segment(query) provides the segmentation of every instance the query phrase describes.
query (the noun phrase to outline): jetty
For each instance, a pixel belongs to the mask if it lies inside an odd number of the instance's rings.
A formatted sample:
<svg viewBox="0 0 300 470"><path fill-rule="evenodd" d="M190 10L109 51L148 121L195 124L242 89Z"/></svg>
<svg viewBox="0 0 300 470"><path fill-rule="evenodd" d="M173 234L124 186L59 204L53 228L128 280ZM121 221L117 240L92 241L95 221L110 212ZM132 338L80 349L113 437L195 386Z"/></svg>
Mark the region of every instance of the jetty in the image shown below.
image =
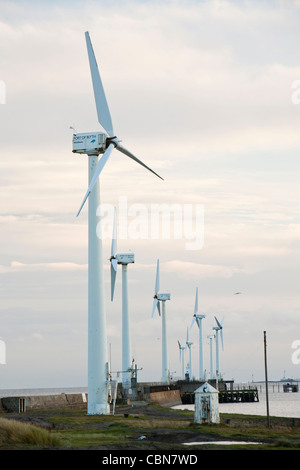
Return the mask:
<svg viewBox="0 0 300 470"><path fill-rule="evenodd" d="M257 387L253 386L253 387L234 388L234 381L222 381L211 380L207 382L218 390L219 403L242 402L259 402L259 395ZM191 381L186 383L182 382L180 385L181 389L181 397L182 403L187 404L194 404L194 391L204 383L202 382Z"/></svg>

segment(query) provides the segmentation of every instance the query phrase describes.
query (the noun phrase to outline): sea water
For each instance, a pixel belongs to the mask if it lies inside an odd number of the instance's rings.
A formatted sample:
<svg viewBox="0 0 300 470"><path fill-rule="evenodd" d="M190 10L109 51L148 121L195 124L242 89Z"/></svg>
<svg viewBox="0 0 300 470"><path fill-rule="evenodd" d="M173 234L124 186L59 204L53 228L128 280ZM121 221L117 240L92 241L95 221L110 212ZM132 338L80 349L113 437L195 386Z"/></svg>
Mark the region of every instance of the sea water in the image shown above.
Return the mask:
<svg viewBox="0 0 300 470"><path fill-rule="evenodd" d="M300 392L283 392L282 387L278 392L277 387L270 386L268 390L269 416L300 418ZM219 413L228 413L267 416L267 405L265 389L258 387L259 401L255 402L219 403ZM194 410L194 405L178 405L173 408Z"/></svg>
<svg viewBox="0 0 300 470"><path fill-rule="evenodd" d="M63 388L45 388L23 389L0 389L0 398L7 397L17 397L36 396L48 395L71 394L78 394L87 393L87 387L65 387Z"/></svg>

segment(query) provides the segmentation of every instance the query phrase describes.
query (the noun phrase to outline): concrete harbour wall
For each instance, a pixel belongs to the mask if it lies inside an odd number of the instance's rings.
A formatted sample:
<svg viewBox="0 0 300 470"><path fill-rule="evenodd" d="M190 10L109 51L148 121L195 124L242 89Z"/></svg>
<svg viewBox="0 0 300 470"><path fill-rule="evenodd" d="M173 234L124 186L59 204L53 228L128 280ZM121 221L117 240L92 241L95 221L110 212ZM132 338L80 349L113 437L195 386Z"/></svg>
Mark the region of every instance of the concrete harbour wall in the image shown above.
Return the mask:
<svg viewBox="0 0 300 470"><path fill-rule="evenodd" d="M29 396L21 397L23 396L15 397L4 397L0 399L0 413L6 413L10 412L17 413L23 413L35 410L77 408L86 408L87 400L87 393L77 394L62 394L56 395ZM141 399L147 401L147 402L170 406L181 403L180 390L162 390L156 391L152 389L142 394Z"/></svg>
<svg viewBox="0 0 300 470"><path fill-rule="evenodd" d="M76 407L85 407L87 400L87 394L83 393L81 394L64 394L54 395L36 396L14 397L4 397L0 399L0 412L11 412L20 413L33 410L46 409L54 409Z"/></svg>
<svg viewBox="0 0 300 470"><path fill-rule="evenodd" d="M149 395L149 402L158 404L163 405L173 406L182 403L181 399L180 390L166 390L168 391L151 392Z"/></svg>

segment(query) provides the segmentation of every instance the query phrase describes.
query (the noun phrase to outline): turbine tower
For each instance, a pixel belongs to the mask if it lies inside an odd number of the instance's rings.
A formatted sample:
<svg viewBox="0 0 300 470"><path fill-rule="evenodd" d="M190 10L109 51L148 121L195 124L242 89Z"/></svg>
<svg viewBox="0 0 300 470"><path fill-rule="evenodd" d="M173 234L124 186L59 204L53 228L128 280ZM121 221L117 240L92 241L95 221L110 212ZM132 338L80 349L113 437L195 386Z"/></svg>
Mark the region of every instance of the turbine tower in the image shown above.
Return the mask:
<svg viewBox="0 0 300 470"><path fill-rule="evenodd" d="M105 132L73 133L73 153L88 154L88 164L89 184L88 189L77 215L80 213L87 199L89 199L88 210L88 414L108 414L109 410L108 403L108 371L107 350L106 317L104 295L103 257L102 249L101 230L96 212L100 205L100 189L99 176L114 148L143 166L153 173L162 178L122 146L114 133L111 117L90 38L88 31L85 34L98 120ZM104 155L99 160L100 153Z"/></svg>
<svg viewBox="0 0 300 470"><path fill-rule="evenodd" d="M198 286L196 289L195 303L194 314L191 326L191 329L193 325L195 321L196 321L199 331L199 378L200 380L204 380L204 367L203 352L203 348L202 327L202 319L206 317L205 316L204 314L199 314L198 311Z"/></svg>
<svg viewBox="0 0 300 470"><path fill-rule="evenodd" d="M159 260L157 260L157 267L155 287L155 293L154 297L152 313L153 318L156 308L157 308L159 314L162 318L162 382L167 383L169 382L168 358L167 351L167 338L166 321L165 302L170 299L170 293L159 293ZM162 302L162 311L161 313L160 306L160 302Z"/></svg>
<svg viewBox="0 0 300 470"><path fill-rule="evenodd" d="M219 380L221 377L219 365L219 330L220 332L221 341L222 345L222 351L223 349L223 325L224 317L220 323L216 317L215 318L217 325L218 326L213 327L216 333L216 375Z"/></svg>
<svg viewBox="0 0 300 470"><path fill-rule="evenodd" d="M212 381L214 377L213 362L213 349L212 342L215 337L215 335L208 335L208 337L210 341L210 378Z"/></svg>
<svg viewBox="0 0 300 470"><path fill-rule="evenodd" d="M194 344L190 341L189 340L189 328L187 328L187 334L186 345L189 350L189 370L188 368L189 379L192 380L192 363L191 346Z"/></svg>
<svg viewBox="0 0 300 470"><path fill-rule="evenodd" d="M118 264L122 265L122 373L122 384L124 389L129 389L131 385L131 374L130 370L132 365L131 362L131 351L130 330L130 326L128 306L128 292L127 269L127 265L134 262L134 253L129 253L117 254L117 238L116 215L116 209L115 207L114 214L113 235L111 249L111 256L110 260L111 264L111 301L113 301L117 269Z"/></svg>
<svg viewBox="0 0 300 470"><path fill-rule="evenodd" d="M180 359L182 363L182 380L185 380L185 370L184 355L187 345L183 346L181 344L178 339L179 352L180 354Z"/></svg>

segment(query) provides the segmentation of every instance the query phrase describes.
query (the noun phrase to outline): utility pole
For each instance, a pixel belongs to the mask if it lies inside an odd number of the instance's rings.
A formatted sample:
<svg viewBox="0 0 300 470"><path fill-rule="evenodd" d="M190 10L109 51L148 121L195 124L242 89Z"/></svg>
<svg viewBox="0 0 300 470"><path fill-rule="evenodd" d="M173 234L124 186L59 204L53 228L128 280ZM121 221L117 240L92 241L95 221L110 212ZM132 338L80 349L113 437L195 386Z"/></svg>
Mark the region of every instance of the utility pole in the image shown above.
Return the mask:
<svg viewBox="0 0 300 470"><path fill-rule="evenodd" d="M264 353L265 371L265 379L266 397L267 416L267 424L269 428L270 426L269 407L268 390L268 385L267 366L267 360L266 341L266 331L264 331Z"/></svg>

